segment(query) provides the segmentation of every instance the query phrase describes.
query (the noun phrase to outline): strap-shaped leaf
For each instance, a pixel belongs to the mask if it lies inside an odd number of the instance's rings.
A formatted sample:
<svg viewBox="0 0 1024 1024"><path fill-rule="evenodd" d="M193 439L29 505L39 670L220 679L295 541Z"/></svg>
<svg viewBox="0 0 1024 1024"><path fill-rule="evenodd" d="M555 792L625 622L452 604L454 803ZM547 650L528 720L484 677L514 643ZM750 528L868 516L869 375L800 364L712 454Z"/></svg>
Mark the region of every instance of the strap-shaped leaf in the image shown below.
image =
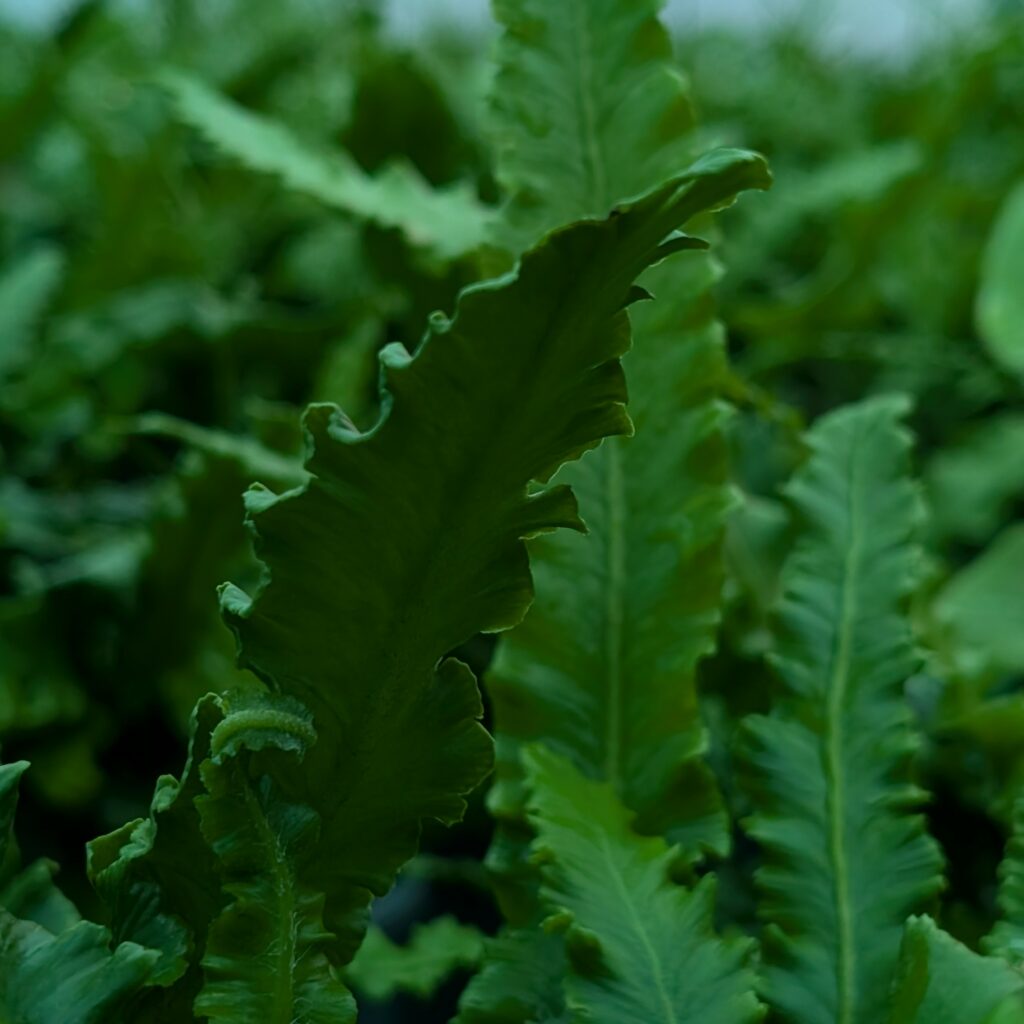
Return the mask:
<svg viewBox="0 0 1024 1024"><path fill-rule="evenodd" d="M702 757L707 741L697 705L696 664L714 646L721 587L721 539L730 501L723 425L727 411L713 396L726 373L720 333L706 295L715 274L710 260L697 255L675 276L658 267L659 298L634 313L638 341L624 361L636 405L634 438L613 439L560 473L557 480L572 486L590 531L586 537L564 534L536 538L529 544L538 597L523 623L501 641L488 676L497 729L497 779L488 802L505 829L490 858L496 869L508 868L511 837L523 816L524 793L519 755L523 742L542 741L569 758L589 776L609 781L629 807L640 814L640 830L683 843L689 855L728 848L728 826L716 785Z"/></svg>
<svg viewBox="0 0 1024 1024"><path fill-rule="evenodd" d="M278 177L285 185L330 206L383 227L400 229L411 243L445 260L458 258L476 249L483 242L489 212L466 184L434 190L411 165L394 163L376 175L368 175L344 150L321 151L298 138L282 124L241 107L194 78L178 72L164 72L159 81L173 97L178 116L224 153L254 170Z"/></svg>
<svg viewBox="0 0 1024 1024"><path fill-rule="evenodd" d="M510 199L503 219L495 227L503 244L516 252L554 226L583 217L603 214L617 201L636 195L663 181L693 158L692 141L693 116L681 76L672 64L670 39L657 17L664 0L561 0L494 0L495 13L504 30L498 49L498 68L491 100L499 179Z"/></svg>
<svg viewBox="0 0 1024 1024"><path fill-rule="evenodd" d="M574 487L590 536L562 534L537 538L530 545L538 598L523 624L501 642L488 678L497 729L497 778L489 806L502 825L489 859L499 876L513 878L529 836L522 828L524 794L519 752L524 742L542 741L569 757L588 775L610 781L628 805L641 814L641 830L669 834L693 853L725 850L728 827L714 782L702 759L706 738L697 708L695 664L713 648L721 584L720 546L728 498L723 406L715 400L726 371L721 333L708 295L716 273L709 258L695 256L651 270L641 281L657 298L634 313L635 345L625 362L636 407L637 437L611 440L561 471L558 480ZM693 121L684 82L672 63L669 38L657 18L660 2L502 0L495 9L504 26L493 102L499 144L499 176L512 195L507 212L513 246L564 218L609 209L616 200L657 182L692 146ZM762 167L743 186L767 187L767 172Z"/></svg>
<svg viewBox="0 0 1024 1024"><path fill-rule="evenodd" d="M548 926L565 928L571 970L565 982L570 1019L602 1024L642 1021L646 1024L740 1024L760 1020L764 1011L754 995L755 974L744 964L751 945L746 939L722 940L715 935L712 921L714 879L709 875L691 891L669 880L679 853L659 837L642 837L632 829L632 816L608 784L587 779L568 761L537 745L524 752L531 788L530 819L538 834L534 852L543 870L542 898L554 916Z"/></svg>
<svg viewBox="0 0 1024 1024"><path fill-rule="evenodd" d="M413 927L407 942L400 944L394 942L379 928L371 926L357 955L346 971L347 980L359 994L376 1001L387 1000L399 992L407 992L423 999L429 998L455 971L477 967L483 954L484 938L480 931L449 916L443 916Z"/></svg>
<svg viewBox="0 0 1024 1024"><path fill-rule="evenodd" d="M1002 957L1019 969L1024 963L1024 799L1018 798L1013 808L1012 830L999 871L1000 884L998 896L999 919L990 935L984 941L984 947L988 953Z"/></svg>
<svg viewBox="0 0 1024 1024"><path fill-rule="evenodd" d="M222 865L225 891L232 900L209 928L202 964L206 982L195 1003L196 1014L223 1024L246 1024L256 1020L270 1024L355 1024L355 1002L325 955L333 938L322 923L323 894L308 886L306 864L318 855L319 822L315 812L284 797L279 780L287 778L315 738L307 712L296 704L243 697L216 704L225 714L211 739L212 756L199 768L208 793L196 799L204 837Z"/></svg>
<svg viewBox="0 0 1024 1024"><path fill-rule="evenodd" d="M910 781L910 759L916 743L902 689L916 662L903 606L917 573L918 553L911 540L919 518L919 495L907 474L910 437L898 421L907 409L903 399L883 396L824 416L809 433L810 459L789 485L789 495L803 520L803 532L784 569L777 668L786 691L772 715L749 720L749 768L758 812L746 826L762 847L765 863L758 876L764 918L771 926L765 940L764 993L785 1020L797 1024L874 1024L883 1019L904 920L940 889L940 856L914 809L922 796Z"/></svg>
<svg viewBox="0 0 1024 1024"><path fill-rule="evenodd" d="M899 968L894 990L889 1024L1024 1024L1024 979L1000 960L985 958L971 951L940 929L930 917L913 917L907 922L901 946Z"/></svg>

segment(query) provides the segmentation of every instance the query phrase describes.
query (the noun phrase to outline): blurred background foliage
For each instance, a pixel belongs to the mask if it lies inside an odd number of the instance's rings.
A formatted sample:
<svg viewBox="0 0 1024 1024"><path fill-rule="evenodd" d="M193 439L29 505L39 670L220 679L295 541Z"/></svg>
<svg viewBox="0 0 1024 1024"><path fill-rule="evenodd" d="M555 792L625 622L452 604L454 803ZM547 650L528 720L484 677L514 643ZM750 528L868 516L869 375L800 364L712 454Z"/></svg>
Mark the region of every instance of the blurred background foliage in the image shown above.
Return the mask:
<svg viewBox="0 0 1024 1024"><path fill-rule="evenodd" d="M211 143L189 88L204 83L242 108L268 116L317 154L348 154L355 172L406 195L428 185L484 208L498 199L482 117L488 85L488 41L452 27L409 40L389 35L369 0L320 5L254 0L166 0L157 7L78 3L49 30L0 25L0 589L0 738L6 759L32 760L18 828L24 853L58 859L63 887L87 912L96 912L82 866L82 843L144 811L158 773L179 770L190 708L201 693L244 684L216 609L215 585L255 574L239 495L252 478L283 487L301 481L301 409L308 401L335 400L363 427L376 412L375 351L391 340L413 347L431 310L451 310L458 288L479 276L487 260L446 249L447 219L433 235L411 233L378 207L310 188L309 167L269 168ZM932 824L953 863L947 925L969 941L987 927L1004 828L1024 775L1024 534L1015 526L1024 498L1024 18L1016 2L981 8L967 29L935 33L911 53L840 56L800 20L681 34L678 51L701 116L703 142L758 148L771 159L777 187L721 216L721 313L730 333L736 481L743 498L730 528L728 610L720 652L702 672L717 760L727 768L730 722L765 703L770 682L759 658L772 643L767 613L789 539L788 514L776 490L800 458L799 429L811 416L874 391L901 389L915 396L919 466L930 506L930 562L916 616L930 655L909 690L930 737L923 769L937 796ZM476 862L488 843L487 818L478 803L458 830L437 830L376 917L393 939L442 910L489 929L497 922ZM399 995L376 1019L401 1019L413 995ZM743 888L737 881L724 912L743 917ZM491 649L483 639L463 654L480 669ZM432 998L438 1012L451 1005L458 979Z"/></svg>

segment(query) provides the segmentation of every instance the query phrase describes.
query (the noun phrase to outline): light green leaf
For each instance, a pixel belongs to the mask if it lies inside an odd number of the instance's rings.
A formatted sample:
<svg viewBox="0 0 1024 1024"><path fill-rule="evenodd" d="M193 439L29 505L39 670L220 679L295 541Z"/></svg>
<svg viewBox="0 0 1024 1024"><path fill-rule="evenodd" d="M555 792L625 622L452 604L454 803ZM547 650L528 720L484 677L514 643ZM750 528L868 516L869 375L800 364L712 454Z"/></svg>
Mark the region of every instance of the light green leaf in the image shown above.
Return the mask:
<svg viewBox="0 0 1024 1024"><path fill-rule="evenodd" d="M510 199L502 221L494 226L503 245L515 252L557 225L584 217L605 214L616 202L654 187L691 161L693 117L681 74L672 64L670 38L656 17L664 0L563 0L495 0L494 13L504 29L498 48L498 66L491 101L499 180Z"/></svg>
<svg viewBox="0 0 1024 1024"><path fill-rule="evenodd" d="M395 162L376 175L366 174L345 150L328 151L306 143L274 120L241 107L194 78L178 72L164 72L159 82L172 95L178 116L223 153L250 168L280 178L284 185L340 210L383 227L400 229L411 244L446 260L454 260L480 247L490 213L467 184L433 189L411 165Z"/></svg>
<svg viewBox="0 0 1024 1024"><path fill-rule="evenodd" d="M738 1024L760 1020L764 1012L754 994L754 974L745 964L751 943L746 939L721 940L713 932L713 878L709 875L691 891L669 880L679 853L659 837L642 837L632 829L632 816L608 784L587 779L569 761L537 745L523 752L531 787L530 819L538 834L534 849L543 874L542 898L552 914L547 926L566 929L566 943L571 969L565 983L571 1019L596 1024L621 1024L625 1021L642 1021L646 1024Z"/></svg>
<svg viewBox="0 0 1024 1024"><path fill-rule="evenodd" d="M1024 979L998 959L987 959L969 950L939 928L929 917L911 917L907 923L902 943L898 975L894 991L890 1024L1022 1024L1024 1020Z"/></svg>
<svg viewBox="0 0 1024 1024"><path fill-rule="evenodd" d="M762 848L765 863L758 875L766 933L763 975L765 996L791 1024L876 1024L885 1017L885 998L892 981L903 923L909 913L920 910L941 887L939 853L914 810L923 797L910 778L910 758L916 744L902 687L917 663L903 607L918 574L919 553L911 541L920 517L920 496L907 474L910 437L898 422L908 406L901 398L883 397L841 409L822 418L807 435L811 456L787 489L804 526L797 546L784 567L777 669L786 690L771 716L748 719L750 785L758 810L746 826Z"/></svg>
<svg viewBox="0 0 1024 1024"><path fill-rule="evenodd" d="M208 793L196 799L204 837L224 868L224 889L232 900L209 929L202 961L206 982L195 1003L196 1014L224 1024L247 1024L258 1019L263 1024L355 1024L355 1002L331 966L325 952L333 937L322 924L323 895L308 885L306 865L315 854L320 827L315 811L285 799L276 780L290 775L296 755L302 757L314 739L308 713L294 702L272 701L261 695L241 695L218 702L225 715L211 736L211 756L199 768Z"/></svg>
<svg viewBox="0 0 1024 1024"><path fill-rule="evenodd" d="M304 482L307 476L299 460L290 458L261 444L256 439L200 426L179 418L162 413L147 413L135 418L134 429L139 433L163 436L178 440L199 451L235 462L244 473L271 485L296 486Z"/></svg>
<svg viewBox="0 0 1024 1024"><path fill-rule="evenodd" d="M98 925L83 921L56 936L35 922L21 921L0 909L0 1019L16 1024L104 1024L117 1019L117 1012L145 983L160 954L129 942L121 943L111 952L109 947L110 933Z"/></svg>
<svg viewBox="0 0 1024 1024"><path fill-rule="evenodd" d="M630 431L619 358L629 342L624 307L637 294L631 283L643 269L681 246L672 228L763 176L763 161L749 153L720 152L603 222L586 222L555 234L523 258L516 273L464 290L453 320L437 317L415 356L391 346L381 354L387 392L382 419L361 435L332 407L313 406L307 416L312 479L304 488L279 497L254 489L247 500L270 581L253 602L235 587L224 590L224 607L240 638L243 663L271 685L310 706L321 738L304 762L311 791L302 799L319 812L329 857L320 859L314 888L327 892L326 923L340 937L339 959L350 959L362 933L369 896L387 891L399 866L415 852L420 822L430 816L449 823L463 814L463 797L491 767L490 741L478 723L480 699L471 672L445 654L476 632L502 630L520 621L533 594L523 538L561 526L580 526L573 498L565 486L528 491L531 481L545 482L563 464L610 435Z"/></svg>
<svg viewBox="0 0 1024 1024"><path fill-rule="evenodd" d="M475 928L461 924L450 916L444 916L413 927L407 943L400 945L394 942L379 928L371 926L357 955L346 971L347 980L360 993L373 1000L386 1000L402 990L426 1000L457 970L476 967L483 956L484 936Z"/></svg>
<svg viewBox="0 0 1024 1024"><path fill-rule="evenodd" d="M929 461L925 475L932 521L942 537L951 536L974 543L984 542L995 532L1004 519L1012 501L1024 494L1024 460L1019 456L1024 447L1024 416L1012 413L988 417L969 435L958 443L938 450Z"/></svg>
<svg viewBox="0 0 1024 1024"><path fill-rule="evenodd" d="M538 928L506 929L495 938L486 941L483 968L470 981L460 999L459 1012L452 1024L545 1024L568 1023L562 984L566 968L565 947L559 935L549 934Z"/></svg>
<svg viewBox="0 0 1024 1024"><path fill-rule="evenodd" d="M935 597L932 611L937 622L948 635L945 643L958 670L969 677L1005 673L1024 674L1024 565L1024 524L1016 524L1006 529L975 559L953 576Z"/></svg>
<svg viewBox="0 0 1024 1024"><path fill-rule="evenodd" d="M1024 184L1020 184L1008 196L995 221L982 262L980 287L977 296L975 314L977 328L993 359L1012 373L1024 373Z"/></svg>
<svg viewBox="0 0 1024 1024"><path fill-rule="evenodd" d="M64 270L64 259L59 251L49 246L40 246L31 250L11 265L0 270L0 378L24 365L31 357L31 348L37 326L62 278Z"/></svg>
<svg viewBox="0 0 1024 1024"><path fill-rule="evenodd" d="M999 871L1000 884L998 897L999 919L989 936L983 941L986 952L1002 957L1019 970L1024 966L1024 799L1018 798L1013 808L1012 830Z"/></svg>

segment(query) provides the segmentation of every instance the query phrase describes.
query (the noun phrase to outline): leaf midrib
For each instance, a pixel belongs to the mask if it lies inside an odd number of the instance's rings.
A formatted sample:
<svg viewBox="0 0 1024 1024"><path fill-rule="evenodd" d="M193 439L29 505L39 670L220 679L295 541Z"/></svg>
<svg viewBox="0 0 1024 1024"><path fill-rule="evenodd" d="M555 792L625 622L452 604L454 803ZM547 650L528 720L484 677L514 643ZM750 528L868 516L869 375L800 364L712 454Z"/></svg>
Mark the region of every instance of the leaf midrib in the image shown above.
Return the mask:
<svg viewBox="0 0 1024 1024"><path fill-rule="evenodd" d="M666 1024L680 1024L665 985L665 978L661 960L638 912L630 892L623 879L606 834L602 832L599 838L599 844L617 892L627 912L630 922L638 937L651 966L651 974L658 1001L661 1005Z"/></svg>
<svg viewBox="0 0 1024 1024"><path fill-rule="evenodd" d="M849 869L846 852L844 747L845 743L844 714L849 682L857 588L863 541L863 526L858 498L861 488L861 465L854 447L850 454L848 504L848 541L843 561L843 580L840 595L839 623L828 683L826 707L826 796L828 812L828 848L833 870L833 897L836 909L838 946L836 967L837 1001L836 1024L853 1024L855 1010L853 921L850 904Z"/></svg>

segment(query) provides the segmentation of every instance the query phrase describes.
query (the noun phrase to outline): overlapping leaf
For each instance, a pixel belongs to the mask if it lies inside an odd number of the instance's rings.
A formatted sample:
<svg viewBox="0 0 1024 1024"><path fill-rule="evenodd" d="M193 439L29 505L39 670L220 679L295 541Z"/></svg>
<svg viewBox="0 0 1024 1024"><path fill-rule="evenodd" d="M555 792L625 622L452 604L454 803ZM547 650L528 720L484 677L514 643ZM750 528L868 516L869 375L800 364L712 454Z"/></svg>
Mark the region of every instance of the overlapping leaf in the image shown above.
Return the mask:
<svg viewBox="0 0 1024 1024"><path fill-rule="evenodd" d="M243 108L187 75L168 72L161 76L161 84L173 95L179 117L203 134L215 147L252 169L277 176L287 186L361 219L402 231L411 243L449 261L469 253L482 244L489 214L467 185L434 190L411 165L394 163L374 177L364 172L346 151L322 152L295 136L283 125Z"/></svg>
<svg viewBox="0 0 1024 1024"><path fill-rule="evenodd" d="M907 407L902 399L885 397L842 409L821 419L809 433L810 458L788 490L803 521L803 533L784 570L780 647L775 661L786 692L773 715L749 720L750 786L759 808L747 828L762 847L765 863L758 876L764 918L770 927L765 939L764 993L783 1019L794 1024L875 1024L886 1017L886 995L891 985L904 919L927 904L940 886L940 857L915 809L922 796L910 781L910 758L915 742L902 687L916 663L903 605L916 576L918 555L911 538L918 521L918 495L907 475L909 437L898 421Z"/></svg>
<svg viewBox="0 0 1024 1024"><path fill-rule="evenodd" d="M631 808L641 813L641 828L685 843L689 854L725 850L729 836L717 789L702 759L706 740L696 704L695 664L713 648L721 584L720 545L728 499L723 406L715 400L726 372L722 339L708 295L716 270L705 256L694 256L650 271L642 281L657 297L634 315L637 342L625 363L636 408L637 437L611 440L558 476L577 493L590 536L545 536L530 543L538 598L525 622L500 644L487 684L496 710L498 770L489 805L503 825L491 854L492 867L511 876L525 844L520 746L541 740L570 757L589 776L608 779ZM692 148L693 120L683 80L672 64L669 40L657 17L660 2L626 4L589 0L560 4L507 0L496 7L504 27L493 101L499 150L499 176L511 194L506 243L514 245L564 218L598 212L655 181ZM766 187L764 170L746 180L745 187Z"/></svg>
<svg viewBox="0 0 1024 1024"><path fill-rule="evenodd" d="M889 1024L1022 1024L1024 1020L1024 979L999 960L985 958L971 951L944 932L928 916L911 918L907 923L901 946L898 976L894 988Z"/></svg>
<svg viewBox="0 0 1024 1024"><path fill-rule="evenodd" d="M517 252L551 227L582 217L604 214L614 202L640 193L660 183L693 158L693 116L681 76L671 61L671 43L657 16L664 0L568 0L555 4L540 0L496 0L493 9L503 28L491 104L498 177L510 200L496 231L502 244Z"/></svg>
<svg viewBox="0 0 1024 1024"><path fill-rule="evenodd" d="M601 1024L643 1021L647 1024L738 1024L760 1020L764 1012L754 994L754 973L744 964L751 943L741 938L723 942L713 929L713 879L709 876L691 891L669 880L678 853L659 837L641 837L632 829L632 816L608 784L587 779L565 759L537 745L526 749L525 756L531 788L530 819L537 831L535 851L543 872L542 898L553 915L548 926L565 928L570 970L564 986L571 1019Z"/></svg>
<svg viewBox="0 0 1024 1024"><path fill-rule="evenodd" d="M607 219L558 232L523 258L516 273L464 291L453 319L437 318L414 356L394 346L384 351L385 412L375 428L360 435L335 408L312 406L306 420L312 446L309 485L277 498L263 489L250 492L248 505L270 580L253 602L234 587L224 592L224 607L241 640L241 659L274 689L293 695L311 707L320 739L304 761L311 791L305 800L321 814L322 839L332 856L320 859L313 888L327 892L325 922L341 939L339 957L349 959L363 928L363 910L371 894L386 892L398 867L414 852L422 818L458 819L465 794L490 767L490 744L477 722L481 706L472 674L445 654L475 632L500 630L519 622L533 593L523 538L563 525L580 526L568 488L527 489L608 435L629 431L619 359L629 340L623 306L635 296L631 283L645 267L694 241L677 235L664 241L675 226L763 178L763 162L749 153L723 151Z"/></svg>

